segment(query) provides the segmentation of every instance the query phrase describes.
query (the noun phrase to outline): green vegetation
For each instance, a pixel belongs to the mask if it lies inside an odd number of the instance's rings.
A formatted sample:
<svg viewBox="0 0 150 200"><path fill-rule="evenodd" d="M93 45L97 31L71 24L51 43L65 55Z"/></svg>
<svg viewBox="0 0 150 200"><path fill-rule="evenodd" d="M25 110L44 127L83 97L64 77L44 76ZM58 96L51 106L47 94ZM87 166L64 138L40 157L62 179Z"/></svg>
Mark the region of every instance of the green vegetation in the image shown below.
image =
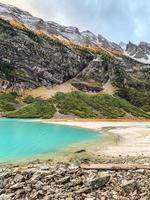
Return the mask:
<svg viewBox="0 0 150 200"><path fill-rule="evenodd" d="M125 79L126 75L124 71L119 68L115 70L115 74L114 79L113 81L116 87L120 88L124 88L125 86Z"/></svg>
<svg viewBox="0 0 150 200"><path fill-rule="evenodd" d="M83 92L77 92L65 93L67 94L60 92L50 99L44 100L40 98L34 98L31 96L26 97L23 101L26 105L14 111L8 112L6 112L5 116L12 118L52 118L57 109L60 113L67 115L72 114L73 114L79 117L84 118L117 118L126 117L130 115L135 117L139 117L150 118L150 115L132 105L127 101L115 95L114 96L105 94L89 95ZM12 102L16 100L9 94L1 98L8 99Z"/></svg>
<svg viewBox="0 0 150 200"><path fill-rule="evenodd" d="M15 111L10 112L6 114L7 117L12 118L51 118L55 112L55 109L53 105L47 101L45 100L40 100L36 101L28 105L24 106L21 108Z"/></svg>
<svg viewBox="0 0 150 200"><path fill-rule="evenodd" d="M92 107L88 106L86 102L85 103L85 98L87 95L83 93L79 92L73 92L71 93L66 94L62 93L57 93L53 99L54 103L56 104L59 109L60 113L61 113L66 115L71 113L83 118L94 118L98 115L95 113L94 114Z"/></svg>
<svg viewBox="0 0 150 200"><path fill-rule="evenodd" d="M7 34L11 34L11 36L16 36L17 34L14 28L6 21L2 19L0 19L0 34L5 34L3 33Z"/></svg>
<svg viewBox="0 0 150 200"><path fill-rule="evenodd" d="M26 97L23 99L23 102L28 104L33 103L37 101L42 101L42 98L38 97L35 98L30 95Z"/></svg>
<svg viewBox="0 0 150 200"><path fill-rule="evenodd" d="M16 94L14 93L1 93L0 96L0 112L12 111L15 110L15 104L16 104L18 103L16 99Z"/></svg>
<svg viewBox="0 0 150 200"><path fill-rule="evenodd" d="M16 93L11 92L9 93L0 93L0 101L10 102L13 103L17 103L16 98Z"/></svg>
<svg viewBox="0 0 150 200"><path fill-rule="evenodd" d="M13 77L14 73L14 69L13 64L5 61L0 61L0 76L9 80L11 80Z"/></svg>
<svg viewBox="0 0 150 200"><path fill-rule="evenodd" d="M25 97L23 101L24 102L28 104L35 102L34 101L34 96L33 98L30 94L29 96Z"/></svg>
<svg viewBox="0 0 150 200"><path fill-rule="evenodd" d="M32 38L31 39L39 44L43 43L41 42L43 41L41 37L40 37L32 31L31 31L28 29L24 30L24 31L28 37Z"/></svg>
<svg viewBox="0 0 150 200"><path fill-rule="evenodd" d="M117 93L118 96L127 100L132 104L136 106L141 108L142 109L147 112L150 112L150 92L147 91L149 90L143 89L138 88L140 89L125 87L123 88L119 88L118 92Z"/></svg>
<svg viewBox="0 0 150 200"><path fill-rule="evenodd" d="M140 80L132 78L126 75L124 71L118 68L115 73L114 84L118 87L118 91L115 94L124 99L125 99L135 106L140 108L147 112L150 112L150 81L148 80Z"/></svg>
<svg viewBox="0 0 150 200"><path fill-rule="evenodd" d="M72 113L80 117L85 118L94 118L98 117L111 118L126 117L124 116L128 113L136 117L145 117L149 118L150 116L143 111L130 104L130 103L125 100L120 98L117 96L113 96L104 94L94 95L88 95L84 93L80 92L73 92L67 94L61 93L57 93L54 98L53 96L53 101L57 106L62 114L67 114Z"/></svg>
<svg viewBox="0 0 150 200"><path fill-rule="evenodd" d="M0 111L6 112L9 111L14 111L15 110L15 106L13 104L9 103L4 103L0 104Z"/></svg>

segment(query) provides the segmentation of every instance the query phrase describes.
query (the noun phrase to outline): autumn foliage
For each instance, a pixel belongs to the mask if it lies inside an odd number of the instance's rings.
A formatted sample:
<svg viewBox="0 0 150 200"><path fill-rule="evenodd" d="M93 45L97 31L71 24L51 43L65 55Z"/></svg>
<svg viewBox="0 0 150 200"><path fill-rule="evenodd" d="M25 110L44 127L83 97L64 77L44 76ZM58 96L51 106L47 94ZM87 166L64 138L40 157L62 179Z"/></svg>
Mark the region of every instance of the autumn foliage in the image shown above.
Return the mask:
<svg viewBox="0 0 150 200"><path fill-rule="evenodd" d="M104 54L108 56L119 56L120 54L119 52L108 49L107 49L93 45L90 44L80 45L74 42L60 38L58 35L53 35L55 34L48 35L48 34L43 32L43 31L36 30L32 30L33 33L41 38L46 40L48 41L52 41L58 44L60 44L70 48L79 50L89 52L95 54L100 54L104 55ZM24 24L20 22L15 19L11 20L9 20L9 23L14 27L20 30L26 31L30 31Z"/></svg>

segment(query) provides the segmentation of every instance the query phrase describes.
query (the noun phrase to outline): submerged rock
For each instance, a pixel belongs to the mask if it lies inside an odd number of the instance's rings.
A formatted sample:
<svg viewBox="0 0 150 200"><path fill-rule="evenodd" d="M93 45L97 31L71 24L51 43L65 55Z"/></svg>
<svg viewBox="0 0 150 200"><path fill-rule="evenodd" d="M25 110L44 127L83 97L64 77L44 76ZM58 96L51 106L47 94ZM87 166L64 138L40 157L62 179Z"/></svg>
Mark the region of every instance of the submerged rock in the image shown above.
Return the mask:
<svg viewBox="0 0 150 200"><path fill-rule="evenodd" d="M86 152L86 149L81 149L77 151L74 152L76 153L79 154L77 153L82 153Z"/></svg>

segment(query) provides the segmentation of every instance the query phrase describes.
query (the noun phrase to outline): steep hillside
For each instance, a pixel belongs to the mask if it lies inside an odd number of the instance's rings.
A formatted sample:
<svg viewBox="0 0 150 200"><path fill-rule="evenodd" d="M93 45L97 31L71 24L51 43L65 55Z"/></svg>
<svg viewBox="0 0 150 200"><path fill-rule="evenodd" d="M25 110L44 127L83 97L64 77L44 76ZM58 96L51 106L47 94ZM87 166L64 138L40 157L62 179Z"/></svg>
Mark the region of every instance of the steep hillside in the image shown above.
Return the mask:
<svg viewBox="0 0 150 200"><path fill-rule="evenodd" d="M141 77L145 77L144 71L147 66L143 66L139 63L121 55L120 58L113 54L107 51L100 48L86 47L77 45L73 43L66 43L54 37L49 37L45 35L30 31L30 30L25 27L20 26L20 24L15 23L13 25L1 19L0 22L0 65L1 81L0 88L6 89L11 87L18 88L35 88L41 86L47 86L55 84L60 84L66 81L74 78L85 81L92 81L104 84L109 80L113 78L113 73L115 69L119 67L136 76L135 70L141 73Z"/></svg>
<svg viewBox="0 0 150 200"><path fill-rule="evenodd" d="M47 86L56 83L61 83L74 77L83 69L86 67L89 62L93 59L93 54L79 50L74 49L70 49L58 42L51 40L47 41L28 30L23 30L17 29L12 26L8 23L0 19L0 66L1 78L5 81L1 83L1 87L8 88L12 86L23 88L26 88L42 86Z"/></svg>
<svg viewBox="0 0 150 200"><path fill-rule="evenodd" d="M114 73L115 75L113 81L114 85L117 87L117 91L116 94L122 98L126 99L127 100L132 104L138 107L139 107L147 112L150 112L150 73L149 66L142 67L142 74L141 71L141 66L137 66L137 67L133 69L132 73L128 73L128 72L120 68L116 69Z"/></svg>

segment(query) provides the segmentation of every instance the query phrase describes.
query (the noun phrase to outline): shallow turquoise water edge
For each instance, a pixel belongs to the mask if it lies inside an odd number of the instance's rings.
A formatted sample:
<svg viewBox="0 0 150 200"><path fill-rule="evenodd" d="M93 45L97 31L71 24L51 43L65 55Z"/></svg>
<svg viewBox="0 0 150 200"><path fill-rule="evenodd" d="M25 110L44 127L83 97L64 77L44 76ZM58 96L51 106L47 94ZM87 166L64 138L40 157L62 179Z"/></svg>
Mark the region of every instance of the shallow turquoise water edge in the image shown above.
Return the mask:
<svg viewBox="0 0 150 200"><path fill-rule="evenodd" d="M22 160L26 160L34 157L34 159L40 159L40 157L50 153L58 152L70 145L76 143L92 140L99 139L102 137L102 134L86 129L78 128L67 126L50 124L44 123L34 120L15 119L11 119L1 118L0 121L0 162L14 162Z"/></svg>

